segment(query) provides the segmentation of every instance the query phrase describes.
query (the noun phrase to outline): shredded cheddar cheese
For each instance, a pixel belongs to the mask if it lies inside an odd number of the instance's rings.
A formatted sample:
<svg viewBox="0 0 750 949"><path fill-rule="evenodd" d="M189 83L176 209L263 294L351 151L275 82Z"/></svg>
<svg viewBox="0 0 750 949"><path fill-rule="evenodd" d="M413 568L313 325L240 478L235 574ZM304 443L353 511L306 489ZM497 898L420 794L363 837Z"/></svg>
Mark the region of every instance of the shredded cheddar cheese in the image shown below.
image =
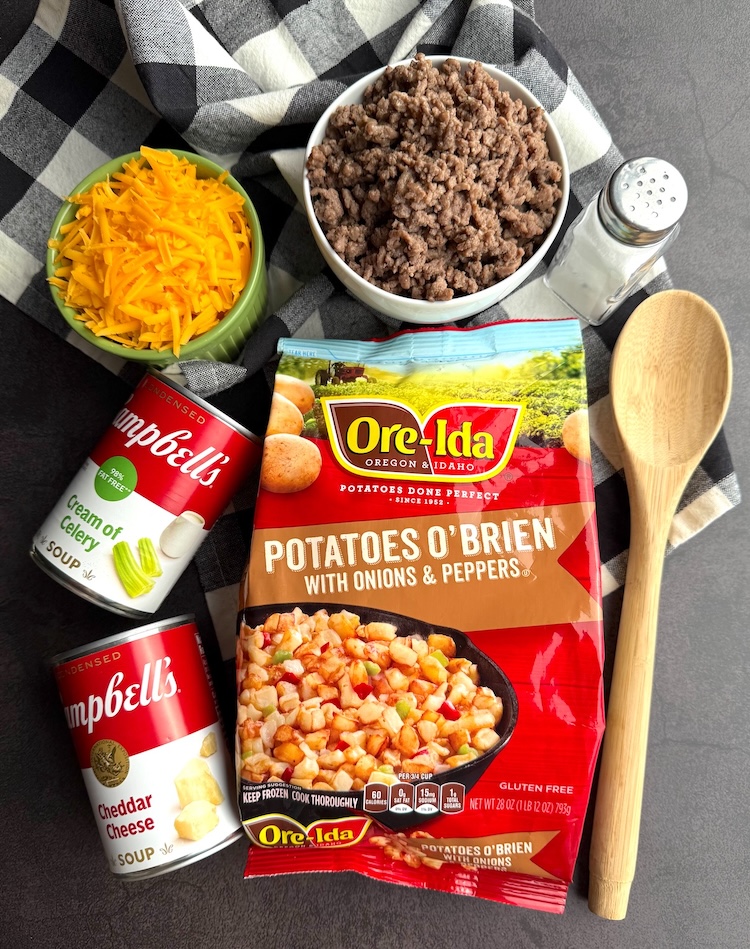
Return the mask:
<svg viewBox="0 0 750 949"><path fill-rule="evenodd" d="M48 245L57 251L54 274L48 282L58 288L64 301L92 333L133 349L172 350L177 357L187 342L211 330L237 301L248 279L252 254L251 239L242 196L225 184L226 172L217 178L198 178L196 165L169 152L141 147L140 156L124 164L122 171L94 185L87 192L66 198L78 207L74 220L60 228L60 240L50 240Z"/></svg>

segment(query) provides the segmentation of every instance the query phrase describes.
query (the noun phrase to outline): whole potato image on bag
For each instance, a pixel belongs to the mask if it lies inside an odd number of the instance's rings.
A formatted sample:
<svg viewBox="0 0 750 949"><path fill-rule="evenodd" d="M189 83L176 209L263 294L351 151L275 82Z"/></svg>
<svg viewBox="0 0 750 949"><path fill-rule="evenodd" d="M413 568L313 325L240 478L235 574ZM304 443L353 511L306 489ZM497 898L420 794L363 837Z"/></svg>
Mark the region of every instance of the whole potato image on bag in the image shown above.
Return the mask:
<svg viewBox="0 0 750 949"><path fill-rule="evenodd" d="M302 414L295 404L278 392L274 392L272 400L266 435L282 434L300 435L304 426L304 419Z"/></svg>
<svg viewBox="0 0 750 949"><path fill-rule="evenodd" d="M588 409L579 409L568 416L563 424L561 433L564 445L573 456L581 460L591 462L589 427Z"/></svg>
<svg viewBox="0 0 750 949"><path fill-rule="evenodd" d="M577 320L500 324L450 333L414 331L379 342L284 340L264 452L249 563L241 587L238 622L236 761L242 822L251 843L246 876L349 868L398 883L462 893L465 874L472 873L478 896L561 912L573 868L603 726L601 594L581 340Z"/></svg>
<svg viewBox="0 0 750 949"><path fill-rule="evenodd" d="M293 404L303 414L309 412L315 402L315 395L310 385L297 377L277 374L275 380L275 393L280 394Z"/></svg>
<svg viewBox="0 0 750 949"><path fill-rule="evenodd" d="M322 464L319 450L314 443L295 434L283 433L274 433L266 436L261 465L261 487L268 491L282 494L299 492L310 486L317 479Z"/></svg>

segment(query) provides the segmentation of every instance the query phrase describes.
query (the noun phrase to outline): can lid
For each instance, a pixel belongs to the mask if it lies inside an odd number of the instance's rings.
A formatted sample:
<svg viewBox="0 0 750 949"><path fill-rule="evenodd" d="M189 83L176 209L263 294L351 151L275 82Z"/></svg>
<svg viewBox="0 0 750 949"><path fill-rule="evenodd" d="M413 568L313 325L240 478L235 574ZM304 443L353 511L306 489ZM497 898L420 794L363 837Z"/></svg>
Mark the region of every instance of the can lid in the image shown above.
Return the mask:
<svg viewBox="0 0 750 949"><path fill-rule="evenodd" d="M108 648L143 638L156 632L174 628L181 625L194 622L194 614L185 614L180 616L161 620L80 646L53 656L50 660L50 665L55 666L84 657Z"/></svg>
<svg viewBox="0 0 750 949"><path fill-rule="evenodd" d="M664 160L652 157L627 160L613 174L600 196L598 208L602 223L613 236L626 243L642 245L657 243L669 234L678 223L686 208L688 196L687 185L679 170Z"/></svg>

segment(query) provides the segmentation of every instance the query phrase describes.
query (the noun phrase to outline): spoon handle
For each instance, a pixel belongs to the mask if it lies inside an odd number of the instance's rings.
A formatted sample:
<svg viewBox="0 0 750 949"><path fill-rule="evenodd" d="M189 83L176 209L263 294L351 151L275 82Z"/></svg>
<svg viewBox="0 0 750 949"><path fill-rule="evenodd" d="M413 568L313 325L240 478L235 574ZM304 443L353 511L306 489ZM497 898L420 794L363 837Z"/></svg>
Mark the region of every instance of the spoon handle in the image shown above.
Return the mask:
<svg viewBox="0 0 750 949"><path fill-rule="evenodd" d="M594 818L590 857L589 909L608 920L625 918L636 863L647 746L661 577L666 543L671 519L681 492L664 470L650 469L644 477L632 478L628 475L631 506L631 538L623 604L618 636Z"/></svg>

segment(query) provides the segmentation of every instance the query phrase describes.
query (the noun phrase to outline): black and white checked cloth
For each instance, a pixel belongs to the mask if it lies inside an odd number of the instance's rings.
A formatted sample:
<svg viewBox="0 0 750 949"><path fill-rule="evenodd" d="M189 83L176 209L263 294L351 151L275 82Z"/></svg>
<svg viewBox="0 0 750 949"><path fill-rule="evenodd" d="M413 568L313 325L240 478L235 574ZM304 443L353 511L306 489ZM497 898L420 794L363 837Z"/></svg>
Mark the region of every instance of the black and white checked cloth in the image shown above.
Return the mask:
<svg viewBox="0 0 750 949"><path fill-rule="evenodd" d="M0 294L76 346L88 348L63 322L50 298L43 271L46 234L63 198L93 167L143 145L186 147L216 160L243 181L259 213L267 245L271 315L247 345L241 366L181 363L187 384L208 398L269 366L280 336L370 338L389 334L399 324L373 314L348 296L325 270L308 228L301 200L304 147L313 125L325 107L360 75L417 53L462 55L497 64L530 88L551 115L564 140L573 174L567 226L622 160L608 132L571 71L533 19L533 0L273 0L81 0L41 0L34 23L0 69ZM627 493L611 419L608 384L610 354L625 319L647 293L670 286L664 266L656 267L649 283L601 327L584 329L604 595L613 592L624 580L629 530ZM198 555L198 565L219 638L228 654L232 652L238 584L247 552L255 487L251 484L220 521ZM669 550L682 543L739 502L739 488L722 433L689 484L671 528ZM512 318L540 318L570 315L541 284L542 269L509 297L467 325ZM132 375L132 367L91 349L90 354L118 373Z"/></svg>

